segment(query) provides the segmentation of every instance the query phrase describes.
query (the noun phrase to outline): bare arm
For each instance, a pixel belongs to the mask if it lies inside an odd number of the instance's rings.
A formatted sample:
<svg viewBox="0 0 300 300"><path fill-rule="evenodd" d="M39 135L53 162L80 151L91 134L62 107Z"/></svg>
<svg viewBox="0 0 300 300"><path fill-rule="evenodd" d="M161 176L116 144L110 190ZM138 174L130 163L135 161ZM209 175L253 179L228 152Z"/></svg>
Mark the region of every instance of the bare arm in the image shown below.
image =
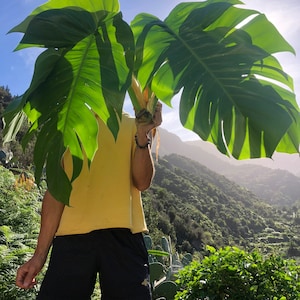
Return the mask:
<svg viewBox="0 0 300 300"><path fill-rule="evenodd" d="M44 196L42 207L40 231L37 244L36 249L32 258L18 269L17 274L16 281L16 285L21 288L27 289L33 287L35 283L35 277L41 270L45 263L50 248L54 237L60 222L61 216L64 208L64 204L58 202L47 190Z"/></svg>
<svg viewBox="0 0 300 300"><path fill-rule="evenodd" d="M154 167L151 152L151 145L147 145L148 141L152 139L151 130L159 126L162 122L161 110L162 106L161 103L158 103L156 109L156 110L151 123L147 124L136 122L137 126L137 132L136 136L137 142L141 147L136 147L132 164L132 174L133 182L135 186L138 190L143 191L147 189L150 185L154 174ZM148 147L143 148L146 144L147 146Z"/></svg>

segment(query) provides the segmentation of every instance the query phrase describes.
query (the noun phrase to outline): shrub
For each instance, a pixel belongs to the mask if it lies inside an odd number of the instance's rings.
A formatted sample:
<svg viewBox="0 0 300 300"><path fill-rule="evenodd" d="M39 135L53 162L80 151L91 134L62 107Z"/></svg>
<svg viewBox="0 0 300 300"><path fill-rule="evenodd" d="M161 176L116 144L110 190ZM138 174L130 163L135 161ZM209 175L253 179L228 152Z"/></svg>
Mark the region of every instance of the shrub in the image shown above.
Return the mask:
<svg viewBox="0 0 300 300"><path fill-rule="evenodd" d="M201 262L195 261L179 272L178 277L176 281L180 290L175 297L176 300L200 300L204 299L211 300L224 300L228 299L239 300L291 300L300 299L300 283L299 279L300 269L293 260L285 260L278 256L272 255L264 257L256 251L248 253L235 247L226 247L217 251L214 247L207 247L209 254Z"/></svg>
<svg viewBox="0 0 300 300"><path fill-rule="evenodd" d="M12 172L0 166L0 300L7 300L14 299L23 300L36 299L36 294L38 287L27 291L17 288L15 282L16 270L22 264L33 254L39 227L39 222L40 218L39 214L41 203L42 192L34 184L30 190L27 185L16 185L20 175L15 176ZM38 279L42 277L41 275Z"/></svg>
<svg viewBox="0 0 300 300"><path fill-rule="evenodd" d="M21 300L27 300L36 298L36 294L37 288L28 291L17 288L15 284L16 271L18 267L28 259L28 255L33 252L32 248L27 246L23 241L24 237L24 234L19 234L15 233L7 226L0 226L0 300L16 299Z"/></svg>

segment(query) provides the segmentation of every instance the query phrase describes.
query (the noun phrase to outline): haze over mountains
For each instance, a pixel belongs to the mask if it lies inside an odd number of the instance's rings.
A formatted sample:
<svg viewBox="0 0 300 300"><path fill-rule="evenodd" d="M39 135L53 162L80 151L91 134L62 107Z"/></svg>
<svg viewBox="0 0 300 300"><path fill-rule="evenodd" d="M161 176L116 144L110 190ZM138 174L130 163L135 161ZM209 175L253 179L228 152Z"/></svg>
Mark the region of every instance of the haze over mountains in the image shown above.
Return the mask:
<svg viewBox="0 0 300 300"><path fill-rule="evenodd" d="M300 158L298 154L291 154L275 153L272 159L266 158L242 160L237 160L233 158L230 158L220 153L212 143L206 142L200 140L183 142L178 136L162 128L159 129L160 139L159 154L163 156L167 154L174 153L182 155L192 159L219 173L225 172L227 168L231 168L233 166L256 165L273 169L280 169L288 171L296 176L300 177Z"/></svg>
<svg viewBox="0 0 300 300"><path fill-rule="evenodd" d="M159 158L173 153L189 158L205 166L211 170L226 177L236 183L248 189L267 202L273 204L282 206L286 205L290 206L300 202L300 157L296 154L289 154L275 153L273 159L264 158L239 161L233 158L230 158L220 153L213 144L199 140L190 142L184 142L176 135L160 127L159 132L160 145L159 143Z"/></svg>

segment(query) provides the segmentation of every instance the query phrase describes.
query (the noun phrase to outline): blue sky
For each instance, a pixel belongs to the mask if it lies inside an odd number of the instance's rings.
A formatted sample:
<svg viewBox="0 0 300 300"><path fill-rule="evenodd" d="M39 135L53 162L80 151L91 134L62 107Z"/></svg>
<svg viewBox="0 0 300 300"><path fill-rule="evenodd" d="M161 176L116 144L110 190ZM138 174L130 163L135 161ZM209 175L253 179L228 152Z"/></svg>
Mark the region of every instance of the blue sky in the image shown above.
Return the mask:
<svg viewBox="0 0 300 300"><path fill-rule="evenodd" d="M0 86L8 86L13 95L22 95L28 87L32 76L34 63L37 56L40 50L34 48L13 52L13 51L23 35L16 33L6 34L11 28L18 24L35 8L45 2L44 0L8 0L1 2L0 21L0 50L1 48L0 63L1 68L0 77ZM300 23L298 19L300 14L300 0L244 0L245 7L255 9L266 14L268 18L279 30L291 45L295 48L296 52L300 54ZM172 0L120 0L121 9L125 20L129 22L133 19L135 15L141 12L147 12L155 15L161 18L165 18L173 7L178 3L184 1ZM184 140L196 139L195 135L182 128L178 121L178 114L177 109L178 103L178 99L174 98L173 104L175 109L165 109L163 127L169 131L176 133ZM294 79L295 89L298 101L300 101L300 74L299 70L300 64L300 60L299 55L295 57L291 54L280 54L278 57L284 68Z"/></svg>

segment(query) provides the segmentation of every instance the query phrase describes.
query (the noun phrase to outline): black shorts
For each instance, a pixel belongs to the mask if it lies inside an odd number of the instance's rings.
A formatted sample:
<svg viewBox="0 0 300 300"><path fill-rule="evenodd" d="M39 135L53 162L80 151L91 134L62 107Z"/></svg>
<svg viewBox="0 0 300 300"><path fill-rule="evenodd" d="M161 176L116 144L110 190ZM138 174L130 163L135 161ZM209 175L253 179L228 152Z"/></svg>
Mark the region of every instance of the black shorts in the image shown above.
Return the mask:
<svg viewBox="0 0 300 300"><path fill-rule="evenodd" d="M54 239L49 265L38 296L37 300L89 300L93 292L97 274L99 274L102 300L151 300L151 291L149 281L149 274L148 255L145 246L142 234L132 234L130 230L126 229L104 229L85 234L77 235L59 236Z"/></svg>

